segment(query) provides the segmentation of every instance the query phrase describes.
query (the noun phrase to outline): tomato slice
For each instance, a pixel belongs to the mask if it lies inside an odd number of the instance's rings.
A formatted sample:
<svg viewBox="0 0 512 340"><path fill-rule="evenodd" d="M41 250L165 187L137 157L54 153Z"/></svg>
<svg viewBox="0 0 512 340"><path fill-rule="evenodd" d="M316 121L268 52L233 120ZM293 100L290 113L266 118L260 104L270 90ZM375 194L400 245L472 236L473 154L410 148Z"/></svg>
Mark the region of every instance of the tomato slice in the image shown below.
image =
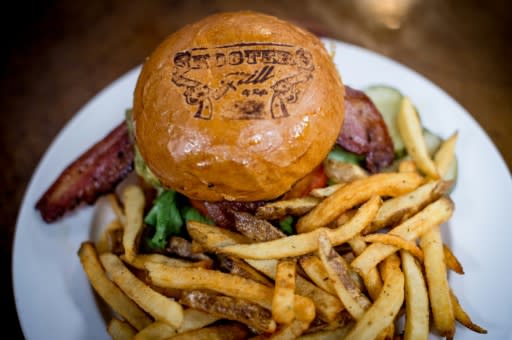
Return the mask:
<svg viewBox="0 0 512 340"><path fill-rule="evenodd" d="M309 194L313 189L327 186L328 178L324 171L323 164L320 164L311 172L294 184L290 190L284 195L283 199L290 199L303 197Z"/></svg>
<svg viewBox="0 0 512 340"><path fill-rule="evenodd" d="M191 206L197 210L204 216L206 217L210 217L210 216L204 202L206 202L205 201L193 199L189 199Z"/></svg>

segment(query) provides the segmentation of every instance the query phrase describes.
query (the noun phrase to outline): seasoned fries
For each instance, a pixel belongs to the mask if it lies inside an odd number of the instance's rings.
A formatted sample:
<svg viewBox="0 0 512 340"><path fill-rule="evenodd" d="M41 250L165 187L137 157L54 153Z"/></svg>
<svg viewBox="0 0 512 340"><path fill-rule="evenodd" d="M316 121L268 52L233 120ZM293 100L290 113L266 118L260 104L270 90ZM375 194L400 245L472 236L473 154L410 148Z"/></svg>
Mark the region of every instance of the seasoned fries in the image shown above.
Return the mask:
<svg viewBox="0 0 512 340"><path fill-rule="evenodd" d="M435 226L420 237L420 245L424 252L425 256L424 262L426 279L429 289L429 295L433 318L436 327L441 335L449 338L453 337L455 330L455 321L454 310L451 303L450 291L447 276L446 267L444 259L443 245L439 226Z"/></svg>
<svg viewBox="0 0 512 340"><path fill-rule="evenodd" d="M404 301L404 276L399 267L395 267L388 272L384 280L384 285L382 291L377 299L357 321L355 325L347 335L345 339L374 339L383 331L393 323Z"/></svg>
<svg viewBox="0 0 512 340"><path fill-rule="evenodd" d="M368 227L363 230L362 234L368 234L379 230L385 227L391 226L401 222L418 212L428 204L436 200L448 192L452 182L440 181L438 180L429 182L408 193L386 200L382 205L375 219Z"/></svg>
<svg viewBox="0 0 512 340"><path fill-rule="evenodd" d="M302 215L308 212L312 209L319 203L319 199L314 197L305 197L303 198L297 198L286 200L279 201L266 204L258 209L256 213L256 217L266 220L278 219L290 215Z"/></svg>
<svg viewBox="0 0 512 340"><path fill-rule="evenodd" d="M175 328L179 327L183 319L183 310L182 306L173 300L166 297L153 290L141 281L129 271L120 259L114 254L105 253L100 256L100 260L106 271L112 278L115 283L133 300L140 306L157 320L164 321Z"/></svg>
<svg viewBox="0 0 512 340"><path fill-rule="evenodd" d="M239 340L246 339L249 334L250 334L248 328L239 323L227 323L229 324L224 324L206 327L185 332L172 337L170 339L179 340Z"/></svg>
<svg viewBox="0 0 512 340"><path fill-rule="evenodd" d="M310 232L291 236L267 242L239 245L226 246L219 249L220 252L244 258L253 259L269 259L290 257L304 255L315 251L318 247L318 237L323 232L327 233L330 240L333 245L338 245L343 243L352 238L368 225L374 217L382 203L379 197L373 197L361 207L353 218L345 224L335 229L317 229Z"/></svg>
<svg viewBox="0 0 512 340"><path fill-rule="evenodd" d="M136 334L136 330L128 323L120 320L116 318L112 318L108 324L107 331L113 340L129 340L133 339L134 335Z"/></svg>
<svg viewBox="0 0 512 340"><path fill-rule="evenodd" d="M223 246L240 244L251 243L250 239L240 234L224 229L194 221L189 221L187 224L187 230L191 238L199 244L206 250L215 251Z"/></svg>
<svg viewBox="0 0 512 340"><path fill-rule="evenodd" d="M279 323L290 324L294 319L294 297L295 287L296 265L295 261L289 260L281 260L277 265L275 279L274 293L272 303L272 316L274 320Z"/></svg>
<svg viewBox="0 0 512 340"><path fill-rule="evenodd" d="M211 314L200 311L192 308L184 309L184 313L183 322L177 330L178 333L186 332L191 330L198 329L211 324L215 322L220 319L220 318Z"/></svg>
<svg viewBox="0 0 512 340"><path fill-rule="evenodd" d="M313 284L298 273L296 276L295 288L298 294L310 298L314 303L318 317L327 322L333 322L343 309L342 305L338 298L334 296L335 292L331 294L325 291L318 286ZM275 279L276 273L277 260L246 260L251 266L273 279Z"/></svg>
<svg viewBox="0 0 512 340"><path fill-rule="evenodd" d="M443 244L444 260L446 264L447 268L459 274L464 274L464 270L461 263L446 244Z"/></svg>
<svg viewBox="0 0 512 340"><path fill-rule="evenodd" d="M322 166L334 184L313 189L302 197L277 199L257 206L252 212L229 210L233 222L229 229L211 225L208 219L183 219L183 231L165 237L165 248L152 252L142 245L147 232L144 217L148 207L142 187L131 185L125 186L120 204L114 194L109 197L116 216L97 243L83 242L78 253L83 268L93 288L118 316L109 319L107 330L113 339L253 339L427 339L432 332L448 338L454 338L457 323L477 333L486 334L487 330L473 322L460 303L449 285L447 269L464 275L462 264L443 241L440 229L452 217L455 206L449 195L454 182L447 174L454 169L456 133L441 143L435 154L428 153L417 115L409 99L404 98L398 122L409 155L394 163L399 172L368 173L357 165L327 159ZM295 232L280 225L285 221L294 223Z"/></svg>
<svg viewBox="0 0 512 340"><path fill-rule="evenodd" d="M472 322L471 318L469 316L462 307L459 302L453 291L450 291L450 296L456 320L462 324L469 329L477 333L483 334L487 334L487 330L476 324Z"/></svg>
<svg viewBox="0 0 512 340"><path fill-rule="evenodd" d="M355 206L360 204L368 200L373 196L397 196L409 192L417 187L422 183L423 179L420 175L413 173L381 173L354 181L342 187L337 191L317 205L313 210L299 219L296 226L297 232L302 233L308 232L324 226L335 220L339 215Z"/></svg>
<svg viewBox="0 0 512 340"><path fill-rule="evenodd" d="M456 132L443 142L438 150L434 156L434 163L437 168L438 172L442 178L445 178L447 174L449 169L455 161L455 145L457 141L458 137L458 133Z"/></svg>
<svg viewBox="0 0 512 340"><path fill-rule="evenodd" d="M79 257L83 268L88 277L91 284L95 290L107 303L113 310L129 322L135 329L140 330L146 327L152 322L149 316L135 303L127 296L123 292L117 285L110 281L101 264L95 247L92 242L83 242L78 252Z"/></svg>
<svg viewBox="0 0 512 340"><path fill-rule="evenodd" d="M127 260L131 262L135 257L138 251L139 238L143 230L143 212L145 204L145 197L141 188L135 185L131 185L126 187L123 193L126 223L125 222L123 237L123 246Z"/></svg>
<svg viewBox="0 0 512 340"><path fill-rule="evenodd" d="M327 272L324 267L321 260L315 255L301 257L299 261L303 269L311 280L319 287L332 294L337 295L336 291L329 277Z"/></svg>
<svg viewBox="0 0 512 340"><path fill-rule="evenodd" d="M352 317L357 320L364 314L364 312L371 304L368 298L359 290L354 282L353 282L349 272L349 266L337 252L333 248L326 234L324 232L318 237L320 258L339 298Z"/></svg>
<svg viewBox="0 0 512 340"><path fill-rule="evenodd" d="M425 280L420 266L412 256L407 251L401 250L400 252L405 281L405 293L406 319L404 340L415 339L428 339L429 330L429 307L428 294Z"/></svg>
<svg viewBox="0 0 512 340"><path fill-rule="evenodd" d="M350 163L341 162L336 160L331 159L327 159L324 163L324 170L328 178L337 183L347 183L352 182L355 180L368 177L368 172L358 165Z"/></svg>
<svg viewBox="0 0 512 340"><path fill-rule="evenodd" d="M403 238L407 240L413 240L417 238L433 227L447 221L451 216L453 212L453 203L449 198L443 197L426 207L421 211L390 231L389 233ZM351 263L352 267L361 274L366 273L373 267L377 265L379 262L399 249L394 246L382 244L372 244Z"/></svg>
<svg viewBox="0 0 512 340"><path fill-rule="evenodd" d="M375 233L377 234L368 235L363 238L365 242L374 243L380 243L394 246L398 248L406 250L413 255L422 262L424 257L423 252L417 245L415 242L409 241L404 239L397 235L389 234Z"/></svg>
<svg viewBox="0 0 512 340"><path fill-rule="evenodd" d="M170 337L176 334L176 329L171 326L165 322L161 321L156 321L151 324L137 333L133 338L133 340L154 340L165 339Z"/></svg>
<svg viewBox="0 0 512 340"><path fill-rule="evenodd" d="M433 161L430 157L427 148L423 135L422 127L415 109L412 103L408 97L403 97L397 119L397 124L408 153L415 162L420 171L434 179L439 178L439 174Z"/></svg>
<svg viewBox="0 0 512 340"><path fill-rule="evenodd" d="M276 327L276 322L272 319L272 315L270 311L258 305L245 300L221 295L205 291L186 291L179 301L184 305L204 312L223 319L238 321L247 325L260 332L267 333L271 333L275 331ZM293 299L293 293L290 298Z"/></svg>

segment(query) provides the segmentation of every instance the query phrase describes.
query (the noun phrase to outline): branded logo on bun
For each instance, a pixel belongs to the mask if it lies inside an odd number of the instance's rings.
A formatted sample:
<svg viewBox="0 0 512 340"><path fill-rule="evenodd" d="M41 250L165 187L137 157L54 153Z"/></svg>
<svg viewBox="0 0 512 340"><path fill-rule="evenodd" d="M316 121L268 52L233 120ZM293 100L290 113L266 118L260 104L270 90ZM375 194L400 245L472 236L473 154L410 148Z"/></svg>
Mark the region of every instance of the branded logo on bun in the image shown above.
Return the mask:
<svg viewBox="0 0 512 340"><path fill-rule="evenodd" d="M269 15L253 12L228 12L210 16L189 25L172 34L157 47L144 63L134 93L133 117L135 141L138 149L147 166L163 186L177 191L193 199L211 201L250 201L274 199L288 191L295 183L320 165L336 141L344 119L344 86L332 60L321 41L313 34L290 23Z"/></svg>
<svg viewBox="0 0 512 340"><path fill-rule="evenodd" d="M234 44L209 48L196 47L186 51L177 53L174 57L174 64L172 81L177 86L182 88L186 103L195 107L194 117L204 119L211 119L214 112L218 112L226 119L262 119L287 117L293 110L288 110L287 106L297 103L300 93L307 90L308 81L313 77L314 68L311 53L303 48L281 43L238 43Z"/></svg>

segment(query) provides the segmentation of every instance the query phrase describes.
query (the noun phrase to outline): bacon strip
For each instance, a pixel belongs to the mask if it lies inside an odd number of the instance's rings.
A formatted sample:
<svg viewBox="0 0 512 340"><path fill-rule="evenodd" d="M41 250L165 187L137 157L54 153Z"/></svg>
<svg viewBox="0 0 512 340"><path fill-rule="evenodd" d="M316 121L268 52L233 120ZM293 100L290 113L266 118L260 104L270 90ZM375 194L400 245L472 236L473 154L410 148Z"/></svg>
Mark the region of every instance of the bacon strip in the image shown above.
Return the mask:
<svg viewBox="0 0 512 340"><path fill-rule="evenodd" d="M369 98L364 92L345 86L345 115L343 127L337 139L337 144L346 150L356 154L365 156L367 170L374 173L391 164L394 158L393 144L388 132L387 127L380 112Z"/></svg>
<svg viewBox="0 0 512 340"><path fill-rule="evenodd" d="M78 158L69 165L64 170L38 201L35 207L39 210L44 221L50 223L55 221L82 203L92 204L102 195L113 191L118 183L124 179L133 169L134 149L124 120L104 138L92 146Z"/></svg>

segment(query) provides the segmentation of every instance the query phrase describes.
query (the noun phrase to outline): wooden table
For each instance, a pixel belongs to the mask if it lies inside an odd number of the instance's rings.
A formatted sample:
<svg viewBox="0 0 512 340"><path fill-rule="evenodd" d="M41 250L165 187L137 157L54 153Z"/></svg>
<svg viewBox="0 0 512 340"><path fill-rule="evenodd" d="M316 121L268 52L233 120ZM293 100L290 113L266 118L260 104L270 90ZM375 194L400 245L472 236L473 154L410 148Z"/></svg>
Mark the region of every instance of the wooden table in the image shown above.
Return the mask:
<svg viewBox="0 0 512 340"><path fill-rule="evenodd" d="M506 1L382 0L336 1L259 1L247 6L248 1L152 1L144 2L112 0L108 1L47 1L37 5L20 2L2 14L2 30L9 38L2 41L0 96L2 111L0 115L0 163L2 167L0 182L2 192L0 204L1 228L1 287L4 324L21 337L11 287L11 251L17 212L32 172L46 149L62 127L92 96L120 76L140 63L164 37L187 23L217 11L249 9L262 11L299 22L317 32L382 53L412 68L436 83L467 109L494 141L510 168L512 164L512 106L509 101L512 90L511 10Z"/></svg>

